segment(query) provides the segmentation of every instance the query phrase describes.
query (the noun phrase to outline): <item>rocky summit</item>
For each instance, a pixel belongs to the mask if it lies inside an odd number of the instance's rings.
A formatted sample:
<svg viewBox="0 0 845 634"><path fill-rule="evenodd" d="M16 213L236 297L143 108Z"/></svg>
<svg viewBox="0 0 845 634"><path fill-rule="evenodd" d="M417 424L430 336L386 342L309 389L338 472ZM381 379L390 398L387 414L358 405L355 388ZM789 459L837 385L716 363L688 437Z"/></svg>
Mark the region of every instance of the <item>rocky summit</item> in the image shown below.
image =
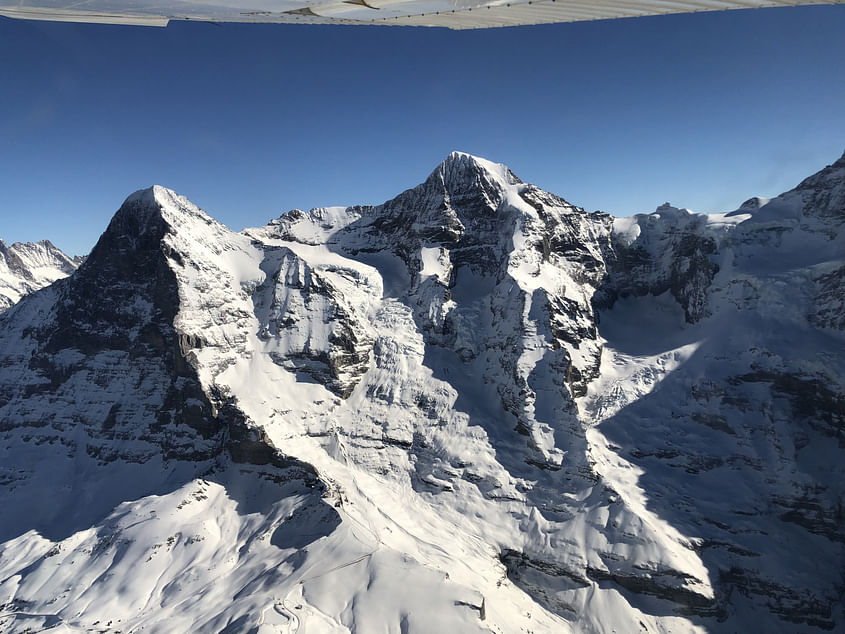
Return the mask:
<svg viewBox="0 0 845 634"><path fill-rule="evenodd" d="M845 157L775 199L753 198L733 212L705 215L665 205L652 214L621 218L586 211L521 180L503 165L453 152L422 184L381 205L293 210L259 228L234 233L170 190L155 186L129 196L83 264L55 254L48 244L1 247L3 281L17 272L0 324L0 631L333 633L841 631L845 626L845 478ZM38 277L21 264L24 250L62 273Z"/></svg>

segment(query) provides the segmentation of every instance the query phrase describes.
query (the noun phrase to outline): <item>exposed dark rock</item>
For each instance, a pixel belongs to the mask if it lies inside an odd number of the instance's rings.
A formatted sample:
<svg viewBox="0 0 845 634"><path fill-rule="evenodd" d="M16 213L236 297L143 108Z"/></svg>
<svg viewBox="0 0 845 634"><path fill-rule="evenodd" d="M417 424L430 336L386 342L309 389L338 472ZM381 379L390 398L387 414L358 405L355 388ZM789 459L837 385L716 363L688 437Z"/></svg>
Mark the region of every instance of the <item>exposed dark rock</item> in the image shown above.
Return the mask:
<svg viewBox="0 0 845 634"><path fill-rule="evenodd" d="M760 368L731 380L735 382L756 383L765 383L770 385L773 392L787 397L791 402L795 418L808 423L823 433L837 439L841 447L845 447L845 395L834 390L832 385L819 377L803 376L789 372L782 372L764 368Z"/></svg>
<svg viewBox="0 0 845 634"><path fill-rule="evenodd" d="M799 591L770 579L763 578L752 570L736 567L720 572L719 583L725 590L727 597L736 592L746 597L753 597L764 601L768 609L784 622L831 631L837 627L837 619L841 616L835 613L841 609L841 596L834 594L820 596L808 590Z"/></svg>
<svg viewBox="0 0 845 634"><path fill-rule="evenodd" d="M820 327L841 330L845 331L845 265L831 272L820 276L814 280L818 290L812 306L813 310L808 317L810 321Z"/></svg>
<svg viewBox="0 0 845 634"><path fill-rule="evenodd" d="M684 580L684 575L672 570L665 570L653 572L647 571L637 575L631 574L625 575L587 566L586 575L591 579L599 581L612 581L621 587L634 593L651 595L671 601L687 608L689 613L697 613L712 615L716 604L715 600L679 585L680 581Z"/></svg>
<svg viewBox="0 0 845 634"><path fill-rule="evenodd" d="M630 244L617 237L609 250L605 250L608 273L604 288L596 295L596 308L610 308L618 297L653 295L660 295L668 291L683 309L687 323L695 323L710 315L708 300L709 288L719 268L715 260L718 250L715 240L702 231L703 221L683 211L661 206L657 213L669 214L668 226L663 227L661 215L645 217L641 220L646 229Z"/></svg>

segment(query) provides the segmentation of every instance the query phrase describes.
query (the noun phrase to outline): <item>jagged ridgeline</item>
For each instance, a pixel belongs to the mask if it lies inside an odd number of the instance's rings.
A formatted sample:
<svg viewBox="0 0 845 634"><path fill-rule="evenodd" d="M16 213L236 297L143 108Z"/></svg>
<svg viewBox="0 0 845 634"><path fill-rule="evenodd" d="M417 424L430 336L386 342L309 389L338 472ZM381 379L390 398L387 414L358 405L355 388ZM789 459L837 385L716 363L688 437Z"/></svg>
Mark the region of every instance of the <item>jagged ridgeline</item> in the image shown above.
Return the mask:
<svg viewBox="0 0 845 634"><path fill-rule="evenodd" d="M14 243L9 247L0 239L0 313L13 305L24 296L72 273L85 258L79 257L69 257L47 240L36 243Z"/></svg>
<svg viewBox="0 0 845 634"><path fill-rule="evenodd" d="M845 434L845 157L775 199L752 199L730 213L702 215L665 205L652 214L623 218L588 212L517 178L504 166L454 152L422 184L379 206L294 210L260 228L234 233L177 194L158 186L130 195L82 265L48 244L1 246L0 386L0 631L23 632L57 628L117 632L635 632L833 631L844 628L845 536L843 525Z"/></svg>

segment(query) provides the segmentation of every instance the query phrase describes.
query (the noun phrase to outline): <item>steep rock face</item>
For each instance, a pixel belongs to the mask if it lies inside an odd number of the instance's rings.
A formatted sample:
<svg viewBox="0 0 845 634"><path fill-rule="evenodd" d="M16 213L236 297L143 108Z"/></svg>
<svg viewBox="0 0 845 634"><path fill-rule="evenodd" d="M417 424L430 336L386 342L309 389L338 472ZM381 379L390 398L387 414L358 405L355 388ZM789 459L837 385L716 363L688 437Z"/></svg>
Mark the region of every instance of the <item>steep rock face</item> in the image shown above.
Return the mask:
<svg viewBox="0 0 845 634"><path fill-rule="evenodd" d="M818 221L820 225L814 229L828 238L828 244L822 243L822 259L837 261L837 251L841 260L841 244L845 222L845 154L839 160L812 176L804 180L795 190L801 195L806 216ZM823 267L813 277L817 291L809 313L811 321L820 327L845 330L845 267L840 266L829 272L827 270L836 266L832 263Z"/></svg>
<svg viewBox="0 0 845 634"><path fill-rule="evenodd" d="M180 221L182 237L199 234L196 219L174 207L169 193L158 188L134 194L120 209L78 273L30 295L0 317L0 493L4 510L0 525L0 630L30 632L63 623L84 628L111 620L113 630L142 623L153 629L208 627L214 629L264 606L230 605L231 593L241 588L224 562L235 554L247 568L249 541L272 537L284 547L254 553L261 565L267 560L281 563L293 551L284 544L285 517L296 511L302 531L318 533L338 524L336 513L324 504L313 467L281 455L226 397L205 389L183 352L187 340L175 325L181 303L175 267L191 264L189 252L170 242ZM170 601L200 601L202 610L170 611ZM187 574L196 576L203 569L203 582L167 586ZM183 550L193 550L187 560L198 562L194 571L179 562ZM196 508L204 508L205 522L192 519ZM255 507L262 509L261 521L255 521ZM208 547L193 546L209 539Z"/></svg>
<svg viewBox="0 0 845 634"><path fill-rule="evenodd" d="M119 454L123 459L144 461L164 451L165 457L180 448L161 447L169 441L155 432L167 428L172 419L192 430L180 444L186 459L206 459L216 452L214 445L220 431L202 394L181 358L172 324L179 303L175 281L159 245L168 227L153 203L130 199L120 210L75 277L59 283L17 310L23 311L43 303L44 318L18 333L13 330L21 321L15 311L7 315L3 337L11 340L23 334L21 343L8 342L4 348L5 356L15 349L17 358L5 361L6 368L25 360L26 373L16 381L3 382L5 400L12 408L20 397L31 403L38 397L47 401L56 397L73 404L81 394L101 393L101 406L81 402L59 414L65 421L51 421L50 426L83 426L91 437L82 449L92 456L109 460ZM125 367L130 359L147 368L136 376L126 376ZM125 392L132 408L122 408L112 394ZM130 438L139 442L131 447L115 440Z"/></svg>
<svg viewBox="0 0 845 634"><path fill-rule="evenodd" d="M842 224L845 207L845 153L837 161L802 181L793 191L801 194L806 215L821 220L824 224L832 226L835 234L835 228Z"/></svg>
<svg viewBox="0 0 845 634"><path fill-rule="evenodd" d="M72 273L82 261L81 257L69 257L47 240L34 243L16 243L8 246L0 239L0 312L8 309L24 296Z"/></svg>
<svg viewBox="0 0 845 634"><path fill-rule="evenodd" d="M606 290L598 292L596 304L601 308L600 332L607 341L602 376L592 387L583 407L598 422L591 436L596 457L609 449L644 471L639 483L656 513L698 540L700 551L716 587L715 616L737 627L780 629L790 623L830 630L841 624L842 568L819 570L801 563L807 552L822 553L830 560L842 561L842 530L834 528L845 494L839 479L829 477L842 457L845 369L835 350L841 349L842 288L837 282L845 255L843 188L845 169L842 159L772 200L752 199L732 213L704 216L663 207L653 215L616 220ZM678 245L684 242L709 245L688 261L676 249L662 262L664 244ZM680 287L664 282L689 263L691 274ZM637 329L631 321L650 325ZM658 300L648 294L666 293Z"/></svg>
<svg viewBox="0 0 845 634"><path fill-rule="evenodd" d="M845 331L845 286L845 265L827 273L822 274L812 280L816 283L817 292L809 312L809 317L814 324L824 328L830 328Z"/></svg>
<svg viewBox="0 0 845 634"><path fill-rule="evenodd" d="M349 396L358 379L367 369L372 343L363 324L365 318L346 291L349 284L361 285L362 278L354 268L313 266L290 249L282 247L276 250L268 249L266 263L272 267L272 272L264 286L256 295L256 306L264 311L260 336L277 344L277 349L271 352L275 359L289 369L306 373L342 397ZM266 296L270 302L265 307L259 304Z"/></svg>
<svg viewBox="0 0 845 634"><path fill-rule="evenodd" d="M656 213L646 216L636 216L634 220L625 218L617 220L613 248L608 254L610 274L608 282L597 300L598 305L610 306L617 297L670 294L684 310L687 323L694 323L710 315L707 299L709 288L719 268L717 261L718 237L709 229L706 217L692 214L687 210L674 208L667 203L657 209Z"/></svg>
<svg viewBox="0 0 845 634"><path fill-rule="evenodd" d="M144 462L156 456L200 463L216 457L230 432L216 411L223 403L212 403L198 382L194 369L184 360L186 336L174 326L180 305L178 283L171 266L186 266L186 255L167 242L173 229L157 198L167 195L161 190L146 190L130 197L116 214L84 264L72 278L57 283L20 310L44 310L44 316L18 333L14 327L22 322L13 311L7 318L4 367L18 367L25 360L26 371L2 387L7 408L15 408L17 399L26 398L29 408L51 410L35 401L43 399L50 402L57 398L72 405L49 422L51 428L73 427L86 429L85 451L94 458ZM79 393L91 398L99 392L102 403L80 402ZM123 394L130 407L114 400L114 394Z"/></svg>

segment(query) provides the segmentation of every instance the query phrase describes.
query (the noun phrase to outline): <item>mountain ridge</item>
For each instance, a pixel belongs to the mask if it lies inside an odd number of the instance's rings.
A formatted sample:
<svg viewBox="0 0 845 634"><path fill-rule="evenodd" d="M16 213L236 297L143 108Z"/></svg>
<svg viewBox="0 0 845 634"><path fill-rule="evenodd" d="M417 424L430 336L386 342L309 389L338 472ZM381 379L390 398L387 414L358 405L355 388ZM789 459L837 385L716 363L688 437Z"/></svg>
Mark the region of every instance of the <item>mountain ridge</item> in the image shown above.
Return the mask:
<svg viewBox="0 0 845 634"><path fill-rule="evenodd" d="M78 256L72 257L66 255L48 240L43 240L38 242L14 243L8 246L0 239L0 312L6 310L24 296L70 274L81 264L84 258Z"/></svg>

